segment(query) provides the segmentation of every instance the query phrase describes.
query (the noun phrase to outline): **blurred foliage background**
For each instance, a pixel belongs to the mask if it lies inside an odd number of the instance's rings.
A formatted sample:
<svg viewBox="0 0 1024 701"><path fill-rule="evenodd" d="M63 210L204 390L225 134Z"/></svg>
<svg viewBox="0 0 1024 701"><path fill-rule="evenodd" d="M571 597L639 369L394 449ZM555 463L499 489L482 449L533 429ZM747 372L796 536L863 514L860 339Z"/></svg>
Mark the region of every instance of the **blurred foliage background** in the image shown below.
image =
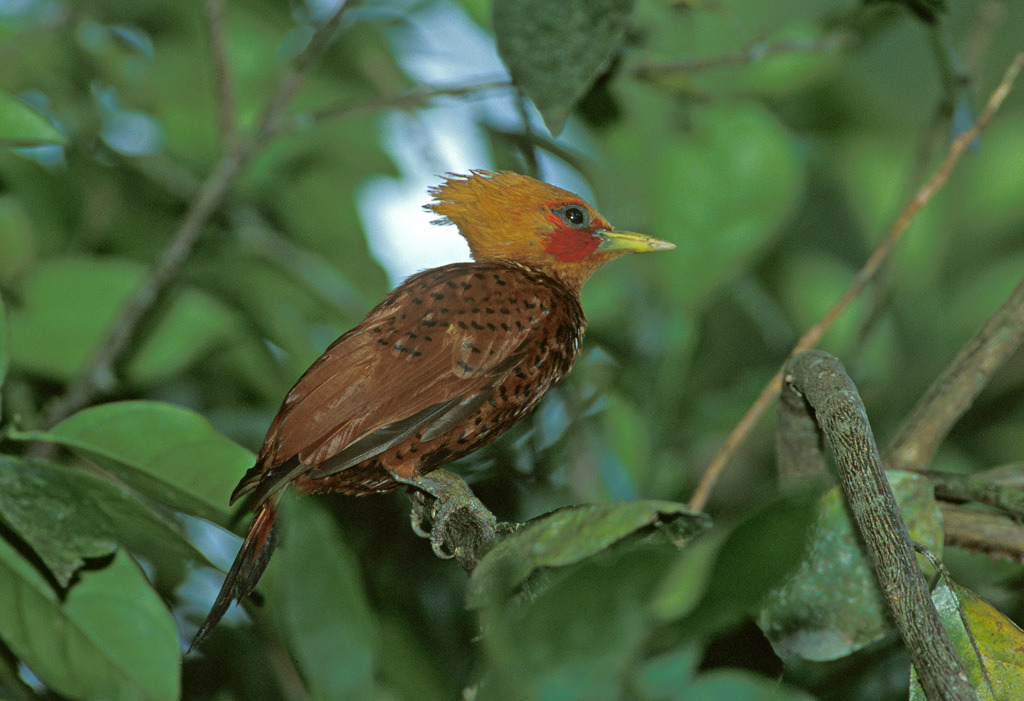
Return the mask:
<svg viewBox="0 0 1024 701"><path fill-rule="evenodd" d="M285 540L261 585L262 603L229 616L197 653L180 655L213 598L239 541L228 532L227 498L288 389L308 365L407 273L467 256L454 231L432 226L420 208L440 174L484 167L529 173L586 196L617 226L674 241L676 252L618 260L591 280L582 294L590 323L583 358L528 421L457 467L500 520L523 521L563 505L638 499L686 502L716 449L804 330L835 302L916 189L982 107L1024 37L1024 13L1018 3L687 0L568 2L551 18L542 3L435 0L363 0L339 11L335 1L7 0L0 2L0 257L2 424L0 489L0 694L12 698L226 698L895 699L907 696L908 657L888 626L837 654L810 661L775 651L751 616L799 559L818 492L777 493L772 418L763 419L718 483L707 506L716 527L683 549L641 538L552 578L529 603L486 596L466 610L467 575L411 533L405 495L303 499L290 506ZM859 386L882 445L930 383L1019 282L1024 268L1024 94L1018 89L910 229L891 262L827 335L822 347L841 359ZM1024 357L1019 353L1000 371L929 467L965 474L1023 460ZM948 546L943 558L955 577L1019 623L1024 619L1024 573L1018 560ZM139 289L155 289L157 303L135 324L109 370L90 363ZM854 610L839 627L861 626Z"/></svg>

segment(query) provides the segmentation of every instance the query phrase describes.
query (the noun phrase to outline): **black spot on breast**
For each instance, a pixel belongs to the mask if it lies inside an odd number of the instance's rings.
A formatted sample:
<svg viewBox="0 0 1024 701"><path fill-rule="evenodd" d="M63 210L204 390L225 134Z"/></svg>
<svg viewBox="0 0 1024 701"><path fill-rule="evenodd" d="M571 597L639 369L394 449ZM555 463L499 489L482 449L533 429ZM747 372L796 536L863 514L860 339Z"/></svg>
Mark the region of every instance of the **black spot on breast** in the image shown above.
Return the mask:
<svg viewBox="0 0 1024 701"><path fill-rule="evenodd" d="M446 283L447 286L452 289L456 289L457 287L456 283L454 281L448 280Z"/></svg>
<svg viewBox="0 0 1024 701"><path fill-rule="evenodd" d="M412 303L417 305L421 305L423 304L423 300L417 297L413 297L411 301L412 301Z"/></svg>
<svg viewBox="0 0 1024 701"><path fill-rule="evenodd" d="M436 292L431 292L430 295L433 299L440 301L440 300L444 299L444 295L440 293L435 291Z"/></svg>
<svg viewBox="0 0 1024 701"><path fill-rule="evenodd" d="M484 330L485 327L474 320L471 320L470 325L476 330Z"/></svg>
<svg viewBox="0 0 1024 701"><path fill-rule="evenodd" d="M460 368L467 372L474 372L475 370L474 368L464 361L461 360L456 363Z"/></svg>

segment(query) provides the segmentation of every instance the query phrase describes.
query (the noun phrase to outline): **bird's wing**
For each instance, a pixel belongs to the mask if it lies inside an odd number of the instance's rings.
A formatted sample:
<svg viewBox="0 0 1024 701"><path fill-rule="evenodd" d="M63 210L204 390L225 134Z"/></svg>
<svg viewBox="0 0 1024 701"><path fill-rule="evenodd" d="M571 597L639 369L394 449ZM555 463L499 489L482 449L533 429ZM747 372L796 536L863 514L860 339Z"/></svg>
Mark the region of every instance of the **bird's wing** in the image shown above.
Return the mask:
<svg viewBox="0 0 1024 701"><path fill-rule="evenodd" d="M271 426L260 454L260 464L273 468L297 456L301 464L292 468L295 473L320 465L319 476L336 472L384 451L419 432L425 441L443 434L474 412L525 357L529 335L547 314L524 315L519 324L494 323L486 313L488 307L466 306L448 283L469 275L473 269L448 267L442 280L430 279L439 273L431 270L411 278L369 314L360 325L337 340L296 383ZM436 289L443 290L447 301L429 306L421 303ZM542 287L531 285L529 290L515 293L547 297Z"/></svg>

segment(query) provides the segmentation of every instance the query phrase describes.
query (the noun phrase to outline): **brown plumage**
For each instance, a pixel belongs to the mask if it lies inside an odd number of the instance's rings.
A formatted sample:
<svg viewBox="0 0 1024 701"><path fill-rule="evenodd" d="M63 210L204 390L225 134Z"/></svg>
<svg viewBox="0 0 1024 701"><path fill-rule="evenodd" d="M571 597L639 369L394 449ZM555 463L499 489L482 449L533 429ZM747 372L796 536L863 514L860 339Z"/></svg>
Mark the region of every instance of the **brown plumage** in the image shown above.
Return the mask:
<svg viewBox="0 0 1024 701"><path fill-rule="evenodd" d="M277 505L284 487L290 483L303 494L333 491L356 495L389 491L403 484L424 487L423 476L495 439L535 407L543 394L573 366L586 325L579 297L580 287L599 266L623 253L673 248L672 244L638 234L615 231L594 209L572 193L515 173L475 171L467 176L453 176L430 191L435 201L426 207L442 216L441 223L454 223L470 246L475 262L450 264L413 275L378 304L359 325L336 340L294 385L270 426L256 462L231 495L231 502L248 493L256 517L211 611L192 644L196 646L232 602L249 594L263 571L276 540Z"/></svg>

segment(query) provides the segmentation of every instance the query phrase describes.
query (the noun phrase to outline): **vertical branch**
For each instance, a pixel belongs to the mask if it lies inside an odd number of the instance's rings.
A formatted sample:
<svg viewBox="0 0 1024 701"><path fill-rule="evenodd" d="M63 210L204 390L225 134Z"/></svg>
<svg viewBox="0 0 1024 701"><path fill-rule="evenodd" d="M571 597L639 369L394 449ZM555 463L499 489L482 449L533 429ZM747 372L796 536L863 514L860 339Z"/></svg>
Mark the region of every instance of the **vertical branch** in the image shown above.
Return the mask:
<svg viewBox="0 0 1024 701"><path fill-rule="evenodd" d="M864 407L855 387L837 360L820 351L809 351L796 356L787 363L782 391L788 406L794 408L803 400L805 414L813 416L833 450L841 483L860 535L863 539L888 606L907 647L928 699L965 700L977 698L936 610L919 567L911 540L886 477Z"/></svg>

